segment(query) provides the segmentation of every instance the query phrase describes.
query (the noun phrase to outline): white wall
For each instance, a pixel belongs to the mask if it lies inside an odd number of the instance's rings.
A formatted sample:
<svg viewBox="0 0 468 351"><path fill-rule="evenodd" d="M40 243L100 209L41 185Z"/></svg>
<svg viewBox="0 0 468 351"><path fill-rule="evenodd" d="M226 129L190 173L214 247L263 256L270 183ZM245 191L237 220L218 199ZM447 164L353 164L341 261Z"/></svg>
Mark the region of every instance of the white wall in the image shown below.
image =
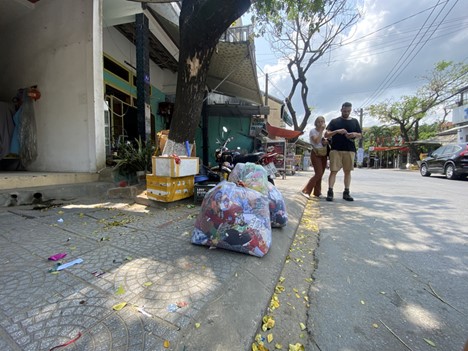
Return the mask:
<svg viewBox="0 0 468 351"><path fill-rule="evenodd" d="M3 28L0 38L2 45L2 55L0 55L0 98L9 100L15 95L18 88L37 85L42 95L40 99L34 103L37 128L38 158L28 169L32 171L95 172L105 167L105 153L104 144L102 67L101 8L101 0L43 0L35 4L35 9L19 21Z"/></svg>
<svg viewBox="0 0 468 351"><path fill-rule="evenodd" d="M268 116L268 121L270 125L278 127L284 127L284 123L281 117L281 104L276 101L272 99L268 99L268 105L270 108L270 113Z"/></svg>

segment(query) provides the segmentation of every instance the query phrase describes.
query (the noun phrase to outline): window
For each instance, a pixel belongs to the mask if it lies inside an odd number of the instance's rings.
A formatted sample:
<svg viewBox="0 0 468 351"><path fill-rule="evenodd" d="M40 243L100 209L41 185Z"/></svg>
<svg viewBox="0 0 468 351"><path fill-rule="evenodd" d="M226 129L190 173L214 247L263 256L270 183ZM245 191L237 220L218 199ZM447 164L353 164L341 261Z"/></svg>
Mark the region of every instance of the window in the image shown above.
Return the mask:
<svg viewBox="0 0 468 351"><path fill-rule="evenodd" d="M130 72L122 66L106 56L103 57L104 63L104 69L115 75L120 78L127 82L130 82Z"/></svg>

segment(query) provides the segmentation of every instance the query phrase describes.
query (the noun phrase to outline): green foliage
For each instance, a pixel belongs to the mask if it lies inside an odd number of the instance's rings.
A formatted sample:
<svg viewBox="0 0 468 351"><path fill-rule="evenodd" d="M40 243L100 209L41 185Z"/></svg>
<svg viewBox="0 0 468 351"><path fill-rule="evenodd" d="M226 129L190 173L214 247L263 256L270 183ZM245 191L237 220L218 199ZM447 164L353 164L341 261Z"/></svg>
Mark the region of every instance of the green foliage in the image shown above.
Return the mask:
<svg viewBox="0 0 468 351"><path fill-rule="evenodd" d="M383 125L381 126L375 126L364 128L364 149L368 149L370 145L371 146L395 146L396 144L395 140L397 140L400 136L400 129L396 126L391 126Z"/></svg>
<svg viewBox="0 0 468 351"><path fill-rule="evenodd" d="M445 106L457 99L457 95L460 89L468 84L468 65L463 63L455 64L449 61L440 61L435 65L433 70L429 76L425 77L426 84L420 88L414 96L402 96L398 101L390 102L383 102L370 106L368 110L372 116L377 117L381 122L399 126L401 135L405 141L417 140L421 139L419 127L423 119L430 110L438 106Z"/></svg>
<svg viewBox="0 0 468 351"><path fill-rule="evenodd" d="M407 127L413 127L416 122L425 116L425 112L422 112L426 102L422 99L416 96L402 96L399 101L393 102L384 102L373 105L371 105L368 109L371 115L376 117L381 121L389 124Z"/></svg>
<svg viewBox="0 0 468 351"><path fill-rule="evenodd" d="M468 64L460 62L458 64L451 61L440 61L434 65L432 72L427 76L421 77L426 80L426 84L416 93L420 96L423 96L428 102L428 104L447 106L452 105L456 100L460 89L468 85Z"/></svg>
<svg viewBox="0 0 468 351"><path fill-rule="evenodd" d="M324 13L326 5L334 1L326 0L260 0L253 2L252 7L254 11L252 22L256 23L261 33L263 34L267 25L273 25L279 34L280 32L281 34L285 21L293 21L299 17L305 21L309 21L315 15L322 13Z"/></svg>
<svg viewBox="0 0 468 351"><path fill-rule="evenodd" d="M130 174L135 173L138 171L151 171L152 159L155 148L151 142L144 143L139 136L139 139L135 139L134 143L130 142L120 144L120 145L117 151L117 156L115 168L119 170L120 173L125 174Z"/></svg>
<svg viewBox="0 0 468 351"><path fill-rule="evenodd" d="M439 131L440 126L439 123L435 122L436 123L428 124L423 124L419 126L419 140L425 140L436 136L436 135Z"/></svg>

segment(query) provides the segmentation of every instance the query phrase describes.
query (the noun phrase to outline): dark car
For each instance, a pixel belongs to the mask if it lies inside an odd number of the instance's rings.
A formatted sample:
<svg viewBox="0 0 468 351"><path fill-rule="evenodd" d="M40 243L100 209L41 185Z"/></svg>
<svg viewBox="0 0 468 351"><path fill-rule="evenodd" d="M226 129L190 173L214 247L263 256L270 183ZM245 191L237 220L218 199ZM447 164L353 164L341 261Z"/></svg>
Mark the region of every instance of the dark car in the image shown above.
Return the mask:
<svg viewBox="0 0 468 351"><path fill-rule="evenodd" d="M422 176L429 176L434 173L444 174L449 179L456 179L468 176L468 143L461 143L459 144L448 144L440 147L431 153L421 161L420 168L420 172Z"/></svg>

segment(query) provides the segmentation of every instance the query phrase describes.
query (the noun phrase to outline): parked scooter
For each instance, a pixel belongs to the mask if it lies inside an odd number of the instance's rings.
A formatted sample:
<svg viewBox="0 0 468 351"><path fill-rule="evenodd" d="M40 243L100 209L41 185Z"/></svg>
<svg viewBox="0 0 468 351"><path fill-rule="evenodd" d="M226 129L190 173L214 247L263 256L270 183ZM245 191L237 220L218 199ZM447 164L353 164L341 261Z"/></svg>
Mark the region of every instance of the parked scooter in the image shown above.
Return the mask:
<svg viewBox="0 0 468 351"><path fill-rule="evenodd" d="M229 136L222 145L218 139L217 142L220 146L215 152L215 158L217 165L210 170L219 174L221 180L227 180L230 174L237 163L245 163L249 162L258 164L263 166L267 172L268 177L268 181L274 185L274 179L277 171L274 163L277 153L269 153L259 152L246 154L242 154L237 150L230 150L227 146L227 144L234 139Z"/></svg>

